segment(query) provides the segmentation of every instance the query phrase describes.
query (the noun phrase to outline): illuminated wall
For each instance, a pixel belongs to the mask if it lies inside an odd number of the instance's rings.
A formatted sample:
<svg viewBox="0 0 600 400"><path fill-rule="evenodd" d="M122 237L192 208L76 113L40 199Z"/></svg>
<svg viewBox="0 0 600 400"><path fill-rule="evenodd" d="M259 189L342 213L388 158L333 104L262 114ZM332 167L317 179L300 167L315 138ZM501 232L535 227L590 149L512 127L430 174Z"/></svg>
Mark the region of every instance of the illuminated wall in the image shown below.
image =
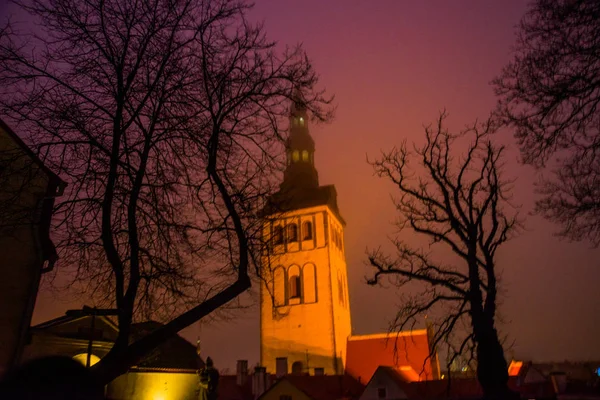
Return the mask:
<svg viewBox="0 0 600 400"><path fill-rule="evenodd" d="M179 372L151 372L133 371L120 376L107 386L106 397L113 400L189 400L198 398L196 391L199 380L195 371Z"/></svg>
<svg viewBox="0 0 600 400"><path fill-rule="evenodd" d="M274 374L277 357L288 357L288 371L292 372L292 365L296 362L302 363L303 371L313 373L314 368L323 368L326 374L342 373L345 359L346 340L350 333L350 314L347 290L347 273L343 250L343 227L339 220L326 205L293 211L273 217L265 224L264 235L273 239L270 253L264 256L263 262L265 282L261 285L261 364ZM298 228L298 241L278 241L279 228L283 233L290 233L291 224ZM302 228L309 221L313 230L311 235L306 235ZM302 283L301 293L296 293L296 284L291 281L298 278Z"/></svg>

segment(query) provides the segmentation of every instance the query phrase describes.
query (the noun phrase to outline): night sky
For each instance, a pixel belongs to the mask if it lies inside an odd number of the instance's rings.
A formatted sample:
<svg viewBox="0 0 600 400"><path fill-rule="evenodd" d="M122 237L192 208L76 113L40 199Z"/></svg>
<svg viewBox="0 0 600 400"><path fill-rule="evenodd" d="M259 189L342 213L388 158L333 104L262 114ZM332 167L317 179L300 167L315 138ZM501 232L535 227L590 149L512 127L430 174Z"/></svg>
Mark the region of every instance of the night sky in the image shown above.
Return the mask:
<svg viewBox="0 0 600 400"><path fill-rule="evenodd" d="M321 184L336 184L340 210L347 223L345 239L354 334L383 332L396 311L397 295L394 290L369 287L363 281L369 269L364 265L366 248L384 244L395 229L391 223L395 215L389 194L395 189L386 182L373 176L371 167L366 163L366 156L378 156L380 149L388 149L406 139L419 142L423 137L423 124L433 121L444 107L450 113L449 128L457 130L479 118L485 118L496 103L490 81L509 60L516 25L525 11L527 1L440 1L257 0L250 19L264 21L269 38L284 44L303 43L328 91L336 96L337 116L330 124L310 127L316 143L315 159ZM539 217L528 215L533 209L535 170L518 164L518 152L510 131L502 131L497 138L508 146L506 174L516 178L513 201L521 206L521 214L526 217L526 231L500 249L497 262L501 269L502 299L501 312L507 321L500 329L516 342L512 352L516 358L548 361L600 359L600 292L597 287L600 280L599 251L584 243L570 243L554 238L555 226ZM259 359L258 312L256 308L239 320L202 327L203 356L210 355L218 368L234 368L236 359L248 359L253 366ZM39 297L34 320L35 324L61 315L68 306L43 293ZM195 342L200 327L194 326L184 332L184 336Z"/></svg>

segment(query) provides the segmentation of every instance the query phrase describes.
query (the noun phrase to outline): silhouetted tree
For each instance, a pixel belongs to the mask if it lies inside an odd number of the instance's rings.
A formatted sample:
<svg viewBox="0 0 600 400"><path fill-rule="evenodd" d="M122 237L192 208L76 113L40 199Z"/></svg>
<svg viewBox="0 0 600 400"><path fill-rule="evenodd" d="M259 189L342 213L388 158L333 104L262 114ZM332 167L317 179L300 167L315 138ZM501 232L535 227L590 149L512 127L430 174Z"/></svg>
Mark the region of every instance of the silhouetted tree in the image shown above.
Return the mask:
<svg viewBox="0 0 600 400"><path fill-rule="evenodd" d="M553 170L552 177L541 178L537 190L541 196L536 205L537 212L560 225L559 235L574 240L590 240L596 247L600 242L600 115L600 4L597 0L535 0L519 25L513 59L493 82L496 93L499 97L499 113L504 122L515 129L515 135L520 145L524 162L538 167L549 165Z"/></svg>
<svg viewBox="0 0 600 400"><path fill-rule="evenodd" d="M18 3L42 29L27 36L7 24L0 38L0 108L29 136L27 140L49 166L68 183L68 189L56 205L53 236L61 259L56 270L71 273L74 281L99 303L118 309L119 336L109 354L93 367L100 380L107 382L121 374L144 355L179 331L230 302L250 287L252 266L258 270L261 225L259 213L262 199L276 189L272 176L283 166L283 144L279 123L287 122L290 100L298 93L317 120L329 117L329 100L316 90L317 76L301 47L276 51L276 44L267 40L262 25L252 25L245 17L250 6L244 1L206 0L31 0ZM141 338L132 340L131 322L149 317L162 319L166 324Z"/></svg>
<svg viewBox="0 0 600 400"><path fill-rule="evenodd" d="M507 387L508 369L495 324L497 311L497 268L495 258L498 249L518 227L517 216L506 213L510 183L501 177L503 147L494 144L490 139L496 129L491 121L476 123L457 134L450 133L443 125L446 115L444 111L436 123L425 128L426 144L411 151L405 141L400 147L384 153L380 159L371 163L377 176L390 180L398 188L399 196L393 201L399 214L397 222L398 234L409 232L429 239L431 251L441 246L451 250L454 256L445 260L431 252L408 244L398 236L392 240L396 255L388 256L381 249L369 252L369 264L377 270L367 283L374 285L386 277L394 285L402 289L421 288L423 292L406 297L392 325L392 330L397 331L413 326L418 315L441 313L442 318L430 318L433 333L432 348L444 343L452 345L460 338L458 345L452 346L453 353L447 360L449 366L460 355L467 355L473 351L477 361L477 376L487 398L506 398L514 395ZM456 154L458 146L468 146L464 156Z"/></svg>

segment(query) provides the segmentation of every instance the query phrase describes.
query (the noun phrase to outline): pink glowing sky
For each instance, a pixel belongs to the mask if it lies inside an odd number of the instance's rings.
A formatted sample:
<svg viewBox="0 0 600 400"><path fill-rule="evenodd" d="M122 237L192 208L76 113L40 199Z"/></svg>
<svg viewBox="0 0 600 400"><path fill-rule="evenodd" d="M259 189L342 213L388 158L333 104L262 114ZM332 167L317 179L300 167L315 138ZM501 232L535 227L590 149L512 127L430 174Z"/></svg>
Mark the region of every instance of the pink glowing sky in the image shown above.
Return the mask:
<svg viewBox="0 0 600 400"><path fill-rule="evenodd" d="M450 114L449 127L458 129L478 118L484 118L496 103L489 82L509 59L515 26L525 10L526 1L471 1L331 0L258 0L250 18L264 21L269 37L283 44L303 43L321 77L322 84L336 96L337 115L332 123L310 129L318 147L315 156L321 184L336 184L340 210L347 223L345 239L354 332L359 334L383 331L395 313L397 298L395 291L369 287L363 282L368 270L364 265L365 249L384 243L393 230L394 211L389 195L393 188L385 182L374 177L366 159L407 139L419 141L423 136L422 125L435 119L440 109L446 108ZM597 287L600 280L599 252L587 245L560 241L551 235L556 227L536 216L527 216L525 232L501 249L498 262L502 270L503 297L501 310L508 322L501 327L515 343L513 351L516 358L539 360L577 360L600 359L600 292ZM256 309L237 320L202 328L203 355L210 355L219 368L233 368L237 359L248 359L252 366L259 358L258 313ZM500 140L512 147L507 154L507 174L517 178L513 201L521 205L524 216L532 210L534 170L517 164L518 153L509 132L502 132ZM37 305L34 323L59 316L67 306L42 293ZM184 335L194 342L200 330L197 325L185 330Z"/></svg>

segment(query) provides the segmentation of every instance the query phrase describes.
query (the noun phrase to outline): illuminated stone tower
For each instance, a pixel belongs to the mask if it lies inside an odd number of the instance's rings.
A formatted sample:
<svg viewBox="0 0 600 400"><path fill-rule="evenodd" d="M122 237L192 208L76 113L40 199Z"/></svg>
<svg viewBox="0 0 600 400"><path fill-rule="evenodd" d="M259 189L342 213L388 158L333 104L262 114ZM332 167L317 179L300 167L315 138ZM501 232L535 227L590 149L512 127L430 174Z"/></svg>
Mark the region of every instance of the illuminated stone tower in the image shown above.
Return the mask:
<svg viewBox="0 0 600 400"><path fill-rule="evenodd" d="M346 356L346 342L351 333L351 325L347 283L347 270L344 253L343 231L345 223L338 210L334 185L319 186L318 175L314 163L315 144L309 133L306 107L299 101L291 106L290 125L290 134L287 141L287 165L279 192L271 198L265 210L264 236L269 240L268 250L263 257L264 280L261 286L261 363L271 373L313 373L338 374L343 372Z"/></svg>

